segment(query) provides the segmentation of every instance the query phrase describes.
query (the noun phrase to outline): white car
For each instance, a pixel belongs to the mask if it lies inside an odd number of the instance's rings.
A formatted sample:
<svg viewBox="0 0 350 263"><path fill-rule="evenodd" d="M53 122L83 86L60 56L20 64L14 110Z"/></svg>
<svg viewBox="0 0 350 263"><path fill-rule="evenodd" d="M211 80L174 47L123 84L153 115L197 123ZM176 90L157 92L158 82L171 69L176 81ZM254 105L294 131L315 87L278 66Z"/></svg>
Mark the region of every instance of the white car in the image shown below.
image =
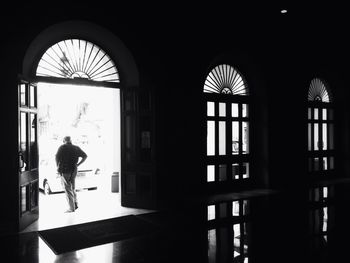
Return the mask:
<svg viewBox="0 0 350 263"><path fill-rule="evenodd" d="M39 188L43 190L46 195L57 192L61 192L64 191L61 182L60 176L57 170L54 160L42 159L39 164ZM79 167L77 176L76 181L76 190L88 189L90 190L97 189L99 180L99 176L100 168L94 168L88 167L89 163L87 162L82 164Z"/></svg>

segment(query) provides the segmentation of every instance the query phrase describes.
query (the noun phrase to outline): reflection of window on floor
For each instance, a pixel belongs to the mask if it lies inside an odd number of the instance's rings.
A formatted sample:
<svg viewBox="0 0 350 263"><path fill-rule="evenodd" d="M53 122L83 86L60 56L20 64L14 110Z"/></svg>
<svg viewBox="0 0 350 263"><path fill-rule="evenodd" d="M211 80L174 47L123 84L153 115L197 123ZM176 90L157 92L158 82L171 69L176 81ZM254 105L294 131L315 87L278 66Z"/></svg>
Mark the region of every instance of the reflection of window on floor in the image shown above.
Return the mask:
<svg viewBox="0 0 350 263"><path fill-rule="evenodd" d="M249 172L249 131L248 92L246 83L238 71L231 66L224 64L216 67L209 73L204 85L204 94L207 111L206 117L207 137L207 182L214 182L238 180L246 179L250 177Z"/></svg>
<svg viewBox="0 0 350 263"><path fill-rule="evenodd" d="M323 247L327 243L329 234L332 230L334 224L333 220L334 216L332 203L332 199L334 190L333 187L321 187L317 188L314 188L309 191L309 201L310 205L309 216L309 221L311 240L311 245L313 249L319 249Z"/></svg>
<svg viewBox="0 0 350 263"><path fill-rule="evenodd" d="M308 99L308 154L309 172L314 173L319 173L321 170L323 173L328 172L334 169L334 121L332 101L329 91L324 82L317 78L312 80L309 88Z"/></svg>
<svg viewBox="0 0 350 263"><path fill-rule="evenodd" d="M208 263L217 262L242 262L247 263L249 257L248 246L249 242L248 237L250 223L249 222L249 200L236 200L238 201L224 202L207 206L208 230Z"/></svg>
<svg viewBox="0 0 350 263"><path fill-rule="evenodd" d="M234 260L240 259L239 260L234 262L248 262L248 252L247 231L247 223L241 223L239 224L234 224L233 227L234 247L234 256L233 254Z"/></svg>
<svg viewBox="0 0 350 263"><path fill-rule="evenodd" d="M249 215L249 200L243 199L240 200L232 201L217 203L218 204L209 205L207 208L208 221L223 219L229 219L238 217L240 218L244 218L244 217Z"/></svg>

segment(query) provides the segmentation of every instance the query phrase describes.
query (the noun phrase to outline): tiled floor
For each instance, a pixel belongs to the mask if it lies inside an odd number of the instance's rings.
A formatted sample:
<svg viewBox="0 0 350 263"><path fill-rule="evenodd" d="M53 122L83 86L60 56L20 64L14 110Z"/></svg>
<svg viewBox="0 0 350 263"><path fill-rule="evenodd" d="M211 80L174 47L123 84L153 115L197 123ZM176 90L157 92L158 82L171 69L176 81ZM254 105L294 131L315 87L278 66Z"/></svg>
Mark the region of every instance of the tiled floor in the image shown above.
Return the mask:
<svg viewBox="0 0 350 263"><path fill-rule="evenodd" d="M57 255L41 240L36 231L27 231L18 235L0 237L2 253L3 257L7 256L12 260L3 262L47 263L96 262L100 263L125 262L163 262L167 263L184 262L216 263L227 262L257 263L272 262L309 262L316 263L350 262L350 245L347 241L350 235L350 187L339 185L335 187L327 185L327 192L323 186L312 189L298 189L294 191L279 193L272 193L268 191L253 191L237 194L220 195L209 198L198 198L201 202L191 202L188 206L166 212L160 211L153 213L141 213L137 216L161 226L161 230L153 233L106 244ZM89 217L90 205L85 208L82 202L81 219L85 216ZM322 192L324 198L319 198Z"/></svg>

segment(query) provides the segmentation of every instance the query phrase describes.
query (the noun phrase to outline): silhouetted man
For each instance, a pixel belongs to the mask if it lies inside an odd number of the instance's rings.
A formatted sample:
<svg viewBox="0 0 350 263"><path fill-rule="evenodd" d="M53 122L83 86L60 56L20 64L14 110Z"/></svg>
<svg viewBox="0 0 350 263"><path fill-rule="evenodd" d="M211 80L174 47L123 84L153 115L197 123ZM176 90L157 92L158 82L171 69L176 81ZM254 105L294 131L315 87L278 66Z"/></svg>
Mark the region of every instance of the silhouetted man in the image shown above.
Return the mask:
<svg viewBox="0 0 350 263"><path fill-rule="evenodd" d="M66 212L74 212L78 207L77 197L75 189L75 181L77 173L77 167L85 161L87 157L86 153L79 147L72 144L70 136L65 136L63 140L63 144L58 148L56 155L56 160L57 170L61 176L61 180L65 193L69 208Z"/></svg>

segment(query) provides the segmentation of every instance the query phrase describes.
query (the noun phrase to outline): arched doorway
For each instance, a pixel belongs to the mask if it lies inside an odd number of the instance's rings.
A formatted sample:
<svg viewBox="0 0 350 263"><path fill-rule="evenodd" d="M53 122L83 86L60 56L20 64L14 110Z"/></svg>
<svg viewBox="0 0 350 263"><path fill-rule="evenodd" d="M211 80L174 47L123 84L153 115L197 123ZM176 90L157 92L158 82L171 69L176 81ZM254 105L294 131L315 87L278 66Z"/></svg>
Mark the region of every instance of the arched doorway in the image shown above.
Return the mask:
<svg viewBox="0 0 350 263"><path fill-rule="evenodd" d="M152 146L151 142L152 126L151 110L145 111L137 104L145 101L143 97L150 102L150 95L143 91L141 96L139 91L139 76L136 64L130 52L119 39L107 30L97 25L83 21L70 21L57 24L45 30L31 43L24 57L22 73L19 86L19 100L24 102L19 104L19 120L20 134L19 143L20 161L27 160L21 156L23 151L30 157L34 156L37 145L39 132L38 121L38 84L47 82L46 86L68 85L78 87L117 90L118 94L117 99L121 114L119 131L121 139L120 152L120 171L111 171L121 175L121 204L126 207L149 208L154 204L153 199L154 188L148 183L152 181L153 171L147 163L151 163ZM41 183L39 179L39 158L35 158L20 174L20 230L39 218L39 203L38 196ZM137 162L143 162L141 170ZM144 117L140 117L139 112L143 111ZM146 103L147 107L151 109L151 103ZM24 164L20 162L20 170ZM35 141L35 147L30 146ZM142 141L138 140L142 136Z"/></svg>
<svg viewBox="0 0 350 263"><path fill-rule="evenodd" d="M330 89L324 80L319 78L314 78L310 83L308 91L307 103L308 109L308 173L312 176L313 180L319 180L323 178L331 177L334 172L335 168L334 127L334 113L333 98Z"/></svg>
<svg viewBox="0 0 350 263"><path fill-rule="evenodd" d="M206 180L209 191L220 189L220 191L227 191L231 185L243 184L251 180L249 171L250 163L249 130L250 121L249 104L249 94L247 84L240 72L230 65L226 64L220 64L211 69L206 78L203 89L207 112L206 116L207 138L207 151L206 156L207 176Z"/></svg>

